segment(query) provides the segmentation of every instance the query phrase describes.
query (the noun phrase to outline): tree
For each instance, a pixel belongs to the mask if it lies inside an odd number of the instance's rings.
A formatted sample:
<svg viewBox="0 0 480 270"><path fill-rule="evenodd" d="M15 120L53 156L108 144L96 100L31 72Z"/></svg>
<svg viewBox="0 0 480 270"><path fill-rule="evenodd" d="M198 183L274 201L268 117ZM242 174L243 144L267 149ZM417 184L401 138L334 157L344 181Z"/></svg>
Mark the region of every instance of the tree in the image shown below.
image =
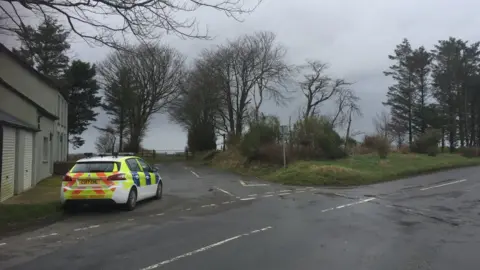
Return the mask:
<svg viewBox="0 0 480 270"><path fill-rule="evenodd" d="M240 20L240 15L251 12L256 8L244 8L243 2L235 0L224 0L208 1L188 0L170 1L158 0L136 1L122 0L114 1L108 0L96 1L82 0L78 1L58 0L0 0L0 9L8 20L6 23L0 24L0 29L9 32L21 32L25 25L24 18L20 14L25 8L38 17L42 17L54 13L66 21L71 31L88 42L93 42L117 48L125 48L120 38L128 39L131 35L142 41L151 41L159 39L164 32L168 33L172 32L182 37L209 39L208 34L201 34L197 29L198 23L194 18L180 19L182 13L194 12L202 8L208 8L223 12L229 17ZM93 32L84 31L91 28ZM258 5L262 0L257 0Z"/></svg>
<svg viewBox="0 0 480 270"><path fill-rule="evenodd" d="M392 133L392 126L391 128L392 121L390 115L385 111L380 112L382 113L377 114L375 118L373 120L374 126L377 134L390 142L391 141Z"/></svg>
<svg viewBox="0 0 480 270"><path fill-rule="evenodd" d="M411 145L413 141L414 127L413 117L416 98L416 93L414 85L414 77L415 67L412 60L412 49L410 43L407 39L404 39L401 44L397 45L394 51L394 55L388 55L389 59L395 61L395 63L389 67L389 70L383 73L387 76L391 76L396 83L388 88L387 97L387 101L383 104L390 107L390 113L392 120L398 124L407 127L409 143Z"/></svg>
<svg viewBox="0 0 480 270"><path fill-rule="evenodd" d="M331 124L334 127L347 125L350 120L351 122L350 116L357 115L361 115L361 111L358 105L360 98L349 88L340 88L337 92L336 98L335 100L336 110L331 119Z"/></svg>
<svg viewBox="0 0 480 270"><path fill-rule="evenodd" d="M69 63L69 58L67 55L70 45L68 41L69 32L65 30L63 26L54 18L47 16L43 21L36 29L30 26L24 26L16 32L18 37L21 42L21 47L18 49L13 49L13 52L23 59L42 74L57 82L57 83L61 80L64 71L67 67Z"/></svg>
<svg viewBox="0 0 480 270"><path fill-rule="evenodd" d="M152 44L142 44L137 46L133 46L127 51L118 51L111 54L107 58L100 66L100 72L105 82L114 82L123 69L131 75L132 82L131 93L129 97L130 108L126 117L128 125L127 129L129 133L128 151L138 152L142 140L148 127L149 122L156 113L163 112L173 100L178 97L185 74L184 65L185 58L179 52L172 48L164 45Z"/></svg>
<svg viewBox="0 0 480 270"><path fill-rule="evenodd" d="M128 120L128 116L133 107L131 102L133 99L135 93L134 84L134 80L132 74L125 68L120 68L114 73L105 73L105 70L100 68L100 73L103 77L104 81L104 85L103 98L101 106L102 108L110 118L110 125L119 137L119 150L123 151L124 147L124 143L127 136L127 128L129 125Z"/></svg>
<svg viewBox="0 0 480 270"><path fill-rule="evenodd" d="M195 68L188 73L187 79L182 85L179 96L171 103L169 110L170 119L179 124L187 130L188 134L188 147L192 152L216 149L216 123L215 118L221 104L221 97L218 92L218 87L215 86L215 79L204 72L201 62L197 62Z"/></svg>
<svg viewBox="0 0 480 270"><path fill-rule="evenodd" d="M116 142L115 129L110 125L108 125L104 128L94 127L101 132L100 133L95 142L95 147L98 153L109 153L116 152L118 149Z"/></svg>
<svg viewBox="0 0 480 270"><path fill-rule="evenodd" d="M279 105L286 98L283 94L286 89L283 85L290 70L284 59L285 55L283 48L275 42L275 34L268 32L258 32L253 34L241 36L218 47L213 50L206 51L201 55L206 75L215 77L216 85L222 98L222 104L219 108L216 119L218 129L226 133L231 137L240 137L244 131L246 119L253 104L254 117L258 118L262 101L272 97Z"/></svg>
<svg viewBox="0 0 480 270"><path fill-rule="evenodd" d="M301 69L307 69L308 73L304 75L304 79L300 83L300 87L303 94L307 100L306 107L304 113L304 118L314 116L318 111L318 107L323 103L331 98L347 86L352 85L342 79L333 79L329 76L325 74L328 67L328 65L319 61L314 61L308 60L306 65L302 66Z"/></svg>
<svg viewBox="0 0 480 270"><path fill-rule="evenodd" d="M91 122L95 121L98 114L94 109L100 106L101 99L98 95L99 87L95 78L96 74L96 66L89 63L78 60L74 60L65 71L64 78L65 87L69 90L68 95L68 127L69 141L75 149L83 145L85 141L80 135L87 129Z"/></svg>
<svg viewBox="0 0 480 270"><path fill-rule="evenodd" d="M413 86L416 92L415 99L416 97L415 104L413 110L413 124L416 134L424 134L428 126L427 117L427 102L430 97L430 78L432 55L422 46L412 52L411 59L413 70L414 81L413 82Z"/></svg>

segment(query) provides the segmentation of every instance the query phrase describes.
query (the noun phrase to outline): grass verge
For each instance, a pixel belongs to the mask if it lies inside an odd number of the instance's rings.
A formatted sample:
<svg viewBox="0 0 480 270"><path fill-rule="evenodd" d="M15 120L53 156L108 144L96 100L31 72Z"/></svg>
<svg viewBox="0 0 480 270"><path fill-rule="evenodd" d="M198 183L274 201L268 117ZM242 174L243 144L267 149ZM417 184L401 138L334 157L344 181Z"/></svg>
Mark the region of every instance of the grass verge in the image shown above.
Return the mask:
<svg viewBox="0 0 480 270"><path fill-rule="evenodd" d="M0 204L0 235L5 235L15 231L33 227L54 221L61 217L62 213L59 201L61 181L61 176L53 176L43 180L31 189L12 198L11 198Z"/></svg>
<svg viewBox="0 0 480 270"><path fill-rule="evenodd" d="M364 185L393 180L405 177L449 169L471 166L480 165L480 158L466 158L457 154L441 154L435 157L417 154L408 154L392 153L385 159L381 159L375 154L358 155L350 158L332 161L300 161L289 165L286 169L282 168L267 166L250 166L246 168L237 164L234 166L225 166L225 162L219 167L228 168L232 168L235 172L246 175L253 175L266 180L279 183L291 185L315 185L338 186L347 186Z"/></svg>

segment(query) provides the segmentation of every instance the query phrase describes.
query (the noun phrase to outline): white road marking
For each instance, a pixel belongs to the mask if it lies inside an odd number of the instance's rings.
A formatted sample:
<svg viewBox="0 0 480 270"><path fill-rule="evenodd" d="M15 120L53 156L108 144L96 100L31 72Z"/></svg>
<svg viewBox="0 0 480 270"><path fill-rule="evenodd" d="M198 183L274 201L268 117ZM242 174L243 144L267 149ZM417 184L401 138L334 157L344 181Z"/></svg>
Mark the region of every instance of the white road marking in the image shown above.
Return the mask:
<svg viewBox="0 0 480 270"><path fill-rule="evenodd" d="M91 226L79 228L74 229L74 231L82 231L90 229L99 227L101 225L91 225Z"/></svg>
<svg viewBox="0 0 480 270"><path fill-rule="evenodd" d="M306 188L298 188L297 191L306 191Z"/></svg>
<svg viewBox="0 0 480 270"><path fill-rule="evenodd" d="M233 194L225 190L218 187L213 187L216 189L231 196L235 196Z"/></svg>
<svg viewBox="0 0 480 270"><path fill-rule="evenodd" d="M57 233L53 233L46 235L42 235L34 237L28 238L25 240L31 240L45 238L51 236L55 236L59 234Z"/></svg>
<svg viewBox="0 0 480 270"><path fill-rule="evenodd" d="M190 172L198 178L200 178L200 176L198 174L191 170Z"/></svg>
<svg viewBox="0 0 480 270"><path fill-rule="evenodd" d="M240 182L242 186L250 187L251 186L267 186L270 184L246 184L243 180L239 180L239 182Z"/></svg>
<svg viewBox="0 0 480 270"><path fill-rule="evenodd" d="M244 201L249 200L253 200L257 198L252 197L248 197L246 198L241 198L240 200Z"/></svg>
<svg viewBox="0 0 480 270"><path fill-rule="evenodd" d="M250 197L254 197L258 195L256 194L252 194L248 195Z"/></svg>
<svg viewBox="0 0 480 270"><path fill-rule="evenodd" d="M267 194L269 195L265 195L262 197L271 197L275 195L272 194Z"/></svg>
<svg viewBox="0 0 480 270"><path fill-rule="evenodd" d="M290 192L293 190L279 190L281 191L277 191L280 193Z"/></svg>
<svg viewBox="0 0 480 270"><path fill-rule="evenodd" d="M0 243L0 246L3 246L7 244L8 243Z"/></svg>
<svg viewBox="0 0 480 270"><path fill-rule="evenodd" d="M278 195L280 196L285 195L289 195L292 193L279 193Z"/></svg>
<svg viewBox="0 0 480 270"><path fill-rule="evenodd" d="M224 201L226 202L222 202L222 204L230 204L232 202L230 201Z"/></svg>
<svg viewBox="0 0 480 270"><path fill-rule="evenodd" d="M191 209L192 208L189 208L185 209L185 211L190 211Z"/></svg>
<svg viewBox="0 0 480 270"><path fill-rule="evenodd" d="M160 213L156 214L156 216L161 216L165 214L163 213Z"/></svg>
<svg viewBox="0 0 480 270"><path fill-rule="evenodd" d="M128 221L133 221L135 219L128 219Z"/></svg>
<svg viewBox="0 0 480 270"><path fill-rule="evenodd" d="M431 189L445 186L459 183L467 181L467 179L462 179L460 180L459 180L451 182L438 185L433 186L420 189L422 191L428 190Z"/></svg>
<svg viewBox="0 0 480 270"><path fill-rule="evenodd" d="M213 207L217 205L215 204L211 204L207 205L203 205L201 206L202 208L209 207Z"/></svg>
<svg viewBox="0 0 480 270"><path fill-rule="evenodd" d="M210 249L224 244L229 242L240 238L241 237L248 236L259 232L268 230L272 228L273 227L269 226L264 228L256 230L251 231L251 232L238 235L228 238L223 240L203 247L190 252L188 252L178 256L172 258L149 266L145 268L139 269L142 270L149 270L157 268L173 262L193 255Z"/></svg>
<svg viewBox="0 0 480 270"><path fill-rule="evenodd" d="M296 191L296 193L303 193L307 191L304 190L299 190L301 191Z"/></svg>
<svg viewBox="0 0 480 270"><path fill-rule="evenodd" d="M272 191L268 191L270 192L266 192L265 194L274 194L276 192Z"/></svg>
<svg viewBox="0 0 480 270"><path fill-rule="evenodd" d="M351 206L368 202L373 200L377 198L369 198L367 199L366 199L351 203L343 205L340 205L336 207L325 209L321 211L322 213L330 211L337 209L340 209Z"/></svg>

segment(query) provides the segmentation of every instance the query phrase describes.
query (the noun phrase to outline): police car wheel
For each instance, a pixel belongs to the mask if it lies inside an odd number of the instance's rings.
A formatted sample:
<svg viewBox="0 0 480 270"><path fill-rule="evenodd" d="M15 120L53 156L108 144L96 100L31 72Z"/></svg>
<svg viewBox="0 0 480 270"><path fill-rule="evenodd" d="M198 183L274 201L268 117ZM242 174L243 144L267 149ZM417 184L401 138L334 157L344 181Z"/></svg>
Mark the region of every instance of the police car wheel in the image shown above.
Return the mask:
<svg viewBox="0 0 480 270"><path fill-rule="evenodd" d="M163 190L163 185L159 183L157 186L157 188L155 198L156 199L158 200L162 198Z"/></svg>
<svg viewBox="0 0 480 270"><path fill-rule="evenodd" d="M126 210L131 211L135 209L137 201L137 194L135 190L133 189L131 189L128 196L127 202L125 206L126 206Z"/></svg>

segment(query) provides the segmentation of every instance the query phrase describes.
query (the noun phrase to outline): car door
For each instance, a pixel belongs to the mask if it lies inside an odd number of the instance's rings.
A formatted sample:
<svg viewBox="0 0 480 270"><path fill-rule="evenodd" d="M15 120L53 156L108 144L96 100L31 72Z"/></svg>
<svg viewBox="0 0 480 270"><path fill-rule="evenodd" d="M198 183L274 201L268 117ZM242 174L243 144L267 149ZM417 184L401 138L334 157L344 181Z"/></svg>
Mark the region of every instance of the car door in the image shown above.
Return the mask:
<svg viewBox="0 0 480 270"><path fill-rule="evenodd" d="M146 184L145 174L143 173L142 169L136 159L137 158L130 158L125 161L131 172L132 176L134 182L137 187L138 194L137 195L138 200L144 199L147 195L146 194L148 191Z"/></svg>
<svg viewBox="0 0 480 270"><path fill-rule="evenodd" d="M142 159L138 158L140 159L137 160L145 176L146 180L146 186L148 190L148 196L153 196L155 195L157 186L156 187L157 181L156 176L154 171L152 167Z"/></svg>

